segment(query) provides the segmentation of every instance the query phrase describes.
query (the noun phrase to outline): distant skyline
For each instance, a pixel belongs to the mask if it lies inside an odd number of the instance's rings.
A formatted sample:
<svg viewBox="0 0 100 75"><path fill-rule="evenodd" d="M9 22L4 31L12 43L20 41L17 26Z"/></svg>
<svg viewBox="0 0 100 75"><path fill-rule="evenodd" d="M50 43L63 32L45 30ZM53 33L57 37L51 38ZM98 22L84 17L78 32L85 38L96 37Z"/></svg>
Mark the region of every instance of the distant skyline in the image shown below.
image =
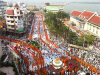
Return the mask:
<svg viewBox="0 0 100 75"><path fill-rule="evenodd" d="M30 3L39 2L100 2L100 0L61 0L63 1L59 0L28 0L30 1L26 0L2 0L4 1L12 3L17 3L18 1L30 4Z"/></svg>

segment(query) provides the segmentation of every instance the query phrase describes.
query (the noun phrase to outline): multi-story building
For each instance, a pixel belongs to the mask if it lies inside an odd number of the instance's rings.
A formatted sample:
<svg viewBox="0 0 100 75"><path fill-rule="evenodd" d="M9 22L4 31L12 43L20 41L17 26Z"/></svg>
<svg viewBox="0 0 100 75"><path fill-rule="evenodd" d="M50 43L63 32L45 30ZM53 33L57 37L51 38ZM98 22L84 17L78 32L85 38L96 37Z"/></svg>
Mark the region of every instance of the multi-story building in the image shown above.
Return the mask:
<svg viewBox="0 0 100 75"><path fill-rule="evenodd" d="M3 1L0 1L0 15L2 18L3 20L5 18L4 15L6 11L7 3Z"/></svg>
<svg viewBox="0 0 100 75"><path fill-rule="evenodd" d="M45 10L46 9L48 11L55 13L57 13L59 11L65 11L65 6L63 5L54 5L46 4Z"/></svg>
<svg viewBox="0 0 100 75"><path fill-rule="evenodd" d="M95 11L95 13L87 11L80 12L80 11L73 10L70 15L70 19L71 23L77 24L76 25L76 27L80 30L85 30L90 34L96 36L96 38L100 38L100 17Z"/></svg>
<svg viewBox="0 0 100 75"><path fill-rule="evenodd" d="M12 7L7 9L6 13L5 14L6 23L7 27L7 31L16 31L17 33L18 29L18 20L21 20L23 24L23 15L22 11L21 11L19 6L16 4Z"/></svg>
<svg viewBox="0 0 100 75"><path fill-rule="evenodd" d="M4 8L1 8L0 6L0 15L2 18L3 20L4 18L5 11Z"/></svg>
<svg viewBox="0 0 100 75"><path fill-rule="evenodd" d="M27 5L27 9L34 10L32 9L36 9L36 6L34 5Z"/></svg>

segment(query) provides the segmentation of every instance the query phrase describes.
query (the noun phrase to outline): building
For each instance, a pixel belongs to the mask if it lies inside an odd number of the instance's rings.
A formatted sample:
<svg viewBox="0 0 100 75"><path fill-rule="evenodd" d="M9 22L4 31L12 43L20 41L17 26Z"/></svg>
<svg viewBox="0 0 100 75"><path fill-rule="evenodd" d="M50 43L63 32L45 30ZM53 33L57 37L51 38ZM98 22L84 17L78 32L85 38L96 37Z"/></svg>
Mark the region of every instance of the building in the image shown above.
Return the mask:
<svg viewBox="0 0 100 75"><path fill-rule="evenodd" d="M5 18L4 15L6 11L7 3L3 1L0 1L0 15L2 18L3 20Z"/></svg>
<svg viewBox="0 0 100 75"><path fill-rule="evenodd" d="M71 23L75 25L80 28L80 21L82 21L78 18L79 16L82 12L74 10L73 10L70 15L70 19Z"/></svg>
<svg viewBox="0 0 100 75"><path fill-rule="evenodd" d="M47 9L46 10L51 12L56 13L59 11L65 11L65 6L63 5L51 5L47 3L45 8L43 9Z"/></svg>
<svg viewBox="0 0 100 75"><path fill-rule="evenodd" d="M100 38L100 16L98 16L98 15L95 11L95 13L87 11L80 12L80 11L73 10L70 15L70 22L75 24L76 25L76 29L77 28L80 30L85 30L85 33L88 32L88 34L95 36L97 37L95 38Z"/></svg>
<svg viewBox="0 0 100 75"><path fill-rule="evenodd" d="M0 15L2 18L3 20L4 18L5 11L4 8L1 8L0 6Z"/></svg>
<svg viewBox="0 0 100 75"><path fill-rule="evenodd" d="M21 31L24 31L24 25L23 25L23 14L22 11L20 10L20 7L16 4L13 7L7 9L6 13L5 13L5 19L6 19L7 31L11 31L11 32L21 32ZM20 21L20 25L19 25L19 21ZM20 27L19 27L20 26Z"/></svg>
<svg viewBox="0 0 100 75"><path fill-rule="evenodd" d="M99 36L100 38L100 16L93 16L85 25L84 29L89 31L96 35L97 36Z"/></svg>
<svg viewBox="0 0 100 75"><path fill-rule="evenodd" d="M27 5L27 9L34 10L32 9L36 9L36 6L34 5Z"/></svg>
<svg viewBox="0 0 100 75"><path fill-rule="evenodd" d="M1 45L1 39L0 41L0 59L2 57L3 53Z"/></svg>

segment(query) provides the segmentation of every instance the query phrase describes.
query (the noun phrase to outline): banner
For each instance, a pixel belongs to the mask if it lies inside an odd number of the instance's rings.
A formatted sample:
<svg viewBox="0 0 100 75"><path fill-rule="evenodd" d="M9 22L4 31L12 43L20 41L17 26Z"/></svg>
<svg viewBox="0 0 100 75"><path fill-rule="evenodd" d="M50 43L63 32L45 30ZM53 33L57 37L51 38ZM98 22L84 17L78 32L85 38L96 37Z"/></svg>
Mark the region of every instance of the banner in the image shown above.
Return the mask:
<svg viewBox="0 0 100 75"><path fill-rule="evenodd" d="M24 31L23 22L23 20L17 20L18 32Z"/></svg>

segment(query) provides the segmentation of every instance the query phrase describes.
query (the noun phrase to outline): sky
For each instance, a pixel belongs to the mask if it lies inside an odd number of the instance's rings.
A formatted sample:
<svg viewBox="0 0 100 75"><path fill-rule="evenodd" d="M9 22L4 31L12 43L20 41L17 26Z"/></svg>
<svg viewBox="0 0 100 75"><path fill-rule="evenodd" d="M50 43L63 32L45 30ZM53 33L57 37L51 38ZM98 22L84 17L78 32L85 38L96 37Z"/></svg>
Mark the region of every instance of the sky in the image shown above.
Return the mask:
<svg viewBox="0 0 100 75"><path fill-rule="evenodd" d="M21 3L22 2L26 3L39 2L91 2L89 1L96 2L100 2L100 0L20 0ZM14 2L15 3L19 1L19 0L4 0L2 1L10 2Z"/></svg>

